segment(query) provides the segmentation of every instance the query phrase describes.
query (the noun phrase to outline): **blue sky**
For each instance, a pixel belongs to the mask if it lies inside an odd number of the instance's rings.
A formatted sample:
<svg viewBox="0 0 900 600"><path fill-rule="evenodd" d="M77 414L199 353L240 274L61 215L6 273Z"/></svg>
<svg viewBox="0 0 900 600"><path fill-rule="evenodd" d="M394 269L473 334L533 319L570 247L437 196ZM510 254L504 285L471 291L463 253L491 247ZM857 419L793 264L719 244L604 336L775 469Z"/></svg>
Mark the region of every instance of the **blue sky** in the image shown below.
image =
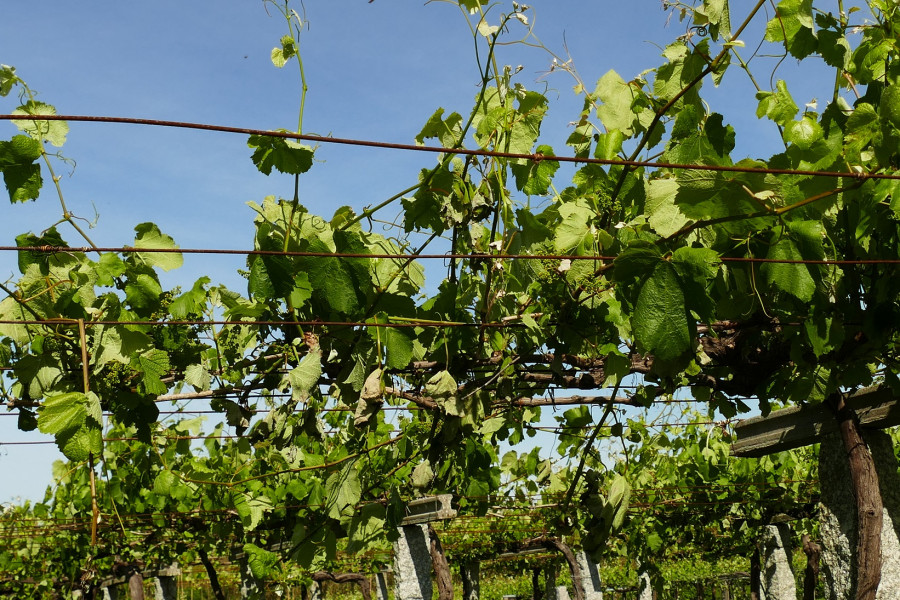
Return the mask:
<svg viewBox="0 0 900 600"><path fill-rule="evenodd" d="M294 63L279 71L270 63L270 52L286 29L284 20L260 1L49 2L7 2L0 25L0 63L9 65L62 114L109 115L202 122L263 129L296 128L300 81ZM307 26L300 43L309 85L304 132L409 144L437 107L467 115L480 82L469 32L458 8L447 2L400 2L396 0L306 0ZM260 175L250 161L245 136L122 125L73 123L63 154L77 161L77 168L61 182L71 211L93 221L95 207L100 219L90 234L98 245L120 246L132 242L134 224L152 220L184 247L249 248L252 244L252 213L245 205L271 194L291 196L293 182L285 177ZM662 11L660 0L534 0L534 30L546 45L564 57L567 49L588 86L612 68L628 79L661 63L661 47L685 31L686 25ZM380 202L415 182L419 168L434 164L432 155L325 145L316 152L319 162L301 180L301 203L324 216L347 204L358 208ZM560 153L582 103L572 92L573 79L561 73L545 76L551 58L542 50L512 46L499 49L500 64L524 65L518 81L535 89L547 88L552 107L543 127L543 140ZM767 156L777 151L779 139L773 126L757 122L750 84L736 69L710 101L738 129L738 156ZM50 463L61 455L51 446L0 446L0 503L16 497L39 499L50 480ZM48 185L38 202L1 208L4 245L12 245L16 234L43 229L59 218L59 205ZM185 257L185 268L168 276L165 283L187 285L203 274L244 292L243 281L234 272L244 264L242 258ZM812 98L829 96L832 80L796 70L788 60L778 77L791 78L795 100L801 106ZM0 416L0 441L46 439L39 434L17 432L14 417ZM0 256L0 281L13 276L15 256ZM0 139L7 139L17 131L12 124L0 121ZM0 98L0 112L9 113L16 105L15 97ZM70 243L81 245L72 231L61 228ZM747 43L758 40L758 26L747 34Z"/></svg>

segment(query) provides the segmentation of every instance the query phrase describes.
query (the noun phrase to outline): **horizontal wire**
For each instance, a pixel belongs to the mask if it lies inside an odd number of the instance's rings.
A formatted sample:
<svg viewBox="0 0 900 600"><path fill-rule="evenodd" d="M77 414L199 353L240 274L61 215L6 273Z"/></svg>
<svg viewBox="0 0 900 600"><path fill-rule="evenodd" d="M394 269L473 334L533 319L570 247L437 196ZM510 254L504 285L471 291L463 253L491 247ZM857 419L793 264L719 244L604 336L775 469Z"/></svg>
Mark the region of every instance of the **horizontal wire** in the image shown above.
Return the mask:
<svg viewBox="0 0 900 600"><path fill-rule="evenodd" d="M312 142L433 153L505 158L529 160L536 163L546 160L560 162L620 166L749 173L857 179L887 179L900 180L900 175L876 173L859 173L767 168L757 168L736 166L687 164L652 161L547 155L540 153L519 153L394 143L267 130L168 120L105 116L75 115L48 115L6 114L0 116L1 120L61 121L130 124L211 131L287 139L294 139Z"/></svg>
<svg viewBox="0 0 900 600"><path fill-rule="evenodd" d="M312 252L308 251L254 250L202 248L138 248L126 246L120 247L75 247L44 245L42 246L0 246L0 251L9 251L43 253L87 253L91 252L193 254L304 257L321 258L427 260L439 259L444 260L458 259L487 260L559 260L612 262L618 259L618 255L523 254L453 253L436 254L414 253L403 254L383 253ZM721 262L740 263L785 264L840 266L892 264L900 264L900 258L872 259L801 259L755 257L718 257Z"/></svg>
<svg viewBox="0 0 900 600"><path fill-rule="evenodd" d="M95 321L84 321L85 326L105 325L156 326L266 326L350 327L405 328L427 327L472 328L497 328L524 327L522 323L504 322L473 323L440 321L414 321L398 323L388 323L349 321L303 321L249 320L245 321L225 320L182 320L160 321L134 320L97 320ZM79 319L58 318L45 319L0 320L0 325L65 325L78 326Z"/></svg>

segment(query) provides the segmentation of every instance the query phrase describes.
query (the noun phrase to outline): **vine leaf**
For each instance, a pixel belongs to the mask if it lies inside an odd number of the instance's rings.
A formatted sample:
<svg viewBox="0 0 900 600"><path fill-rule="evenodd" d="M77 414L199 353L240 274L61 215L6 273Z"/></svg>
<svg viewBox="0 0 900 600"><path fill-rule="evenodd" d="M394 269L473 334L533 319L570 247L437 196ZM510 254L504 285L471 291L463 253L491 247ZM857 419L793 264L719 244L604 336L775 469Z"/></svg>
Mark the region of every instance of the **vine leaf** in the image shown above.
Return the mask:
<svg viewBox="0 0 900 600"><path fill-rule="evenodd" d="M64 145L69 129L68 124L64 121L41 121L17 120L13 122L16 127L38 141L46 141L56 147L60 147ZM52 106L42 102L30 101L13 111L13 115L57 115L56 109Z"/></svg>
<svg viewBox="0 0 900 600"><path fill-rule="evenodd" d="M289 378L292 388L292 397L301 401L306 399L316 386L322 374L321 358L322 354L320 347L316 346L315 348L310 349L295 368L290 371Z"/></svg>
<svg viewBox="0 0 900 600"><path fill-rule="evenodd" d="M358 472L355 462L349 462L340 470L329 476L326 482L326 495L325 510L329 517L337 520L341 520L352 513L354 508L361 498L362 490Z"/></svg>
<svg viewBox="0 0 900 600"><path fill-rule="evenodd" d="M134 247L140 249L177 249L178 247L170 236L162 233L155 223L146 222L135 226L136 235ZM151 267L158 267L166 271L180 268L183 264L183 255L178 252L151 252L143 253L139 252L134 255L136 259Z"/></svg>
<svg viewBox="0 0 900 600"><path fill-rule="evenodd" d="M8 141L0 141L0 170L3 174L4 180L11 202L21 202L37 199L43 182L39 164L34 163L42 155L39 142L26 136L17 135Z"/></svg>
<svg viewBox="0 0 900 600"><path fill-rule="evenodd" d="M244 543L243 550L247 556L248 566L253 576L260 579L265 579L271 576L279 560L278 554L264 549L252 543Z"/></svg>
<svg viewBox="0 0 900 600"><path fill-rule="evenodd" d="M307 172L313 165L314 149L296 140L262 135L250 135L247 146L254 149L251 159L259 171L266 175L270 175L273 168L282 173L296 175Z"/></svg>
<svg viewBox="0 0 900 600"><path fill-rule="evenodd" d="M102 450L102 433L101 429L102 415L100 400L94 393L69 392L61 394L50 394L45 398L38 415L38 427L41 432L53 435L60 450L70 461L81 462L87 460L90 454L99 455Z"/></svg>
<svg viewBox="0 0 900 600"><path fill-rule="evenodd" d="M651 275L644 283L639 293L633 317L633 328L636 341L640 349L644 352L665 361L675 360L688 351L691 345L691 334L686 312L685 297L681 282L673 265L662 260L654 269Z"/></svg>

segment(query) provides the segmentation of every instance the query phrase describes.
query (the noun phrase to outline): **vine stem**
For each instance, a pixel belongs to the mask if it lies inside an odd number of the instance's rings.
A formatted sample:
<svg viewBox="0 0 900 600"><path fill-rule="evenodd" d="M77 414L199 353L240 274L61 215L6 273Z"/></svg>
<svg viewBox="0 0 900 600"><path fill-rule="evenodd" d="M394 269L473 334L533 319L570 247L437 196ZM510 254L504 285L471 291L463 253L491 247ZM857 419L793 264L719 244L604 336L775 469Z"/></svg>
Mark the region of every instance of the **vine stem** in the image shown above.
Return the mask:
<svg viewBox="0 0 900 600"><path fill-rule="evenodd" d="M585 449L581 456L575 475L563 501L561 512L565 514L568 509L578 483L582 475L590 448L594 443L607 418L612 411L614 403L613 399L617 396L621 383L620 377L613 390L610 400L607 404L603 414L591 434L585 445Z"/></svg>
<svg viewBox="0 0 900 600"><path fill-rule="evenodd" d="M99 513L94 466L94 456L92 451L88 456L89 475L90 479L91 505L92 514L91 529L91 546L97 546L97 532L99 520ZM86 340L86 331L84 319L78 319L82 364L83 389L85 394L89 393L90 389L89 380L89 373L88 354Z"/></svg>

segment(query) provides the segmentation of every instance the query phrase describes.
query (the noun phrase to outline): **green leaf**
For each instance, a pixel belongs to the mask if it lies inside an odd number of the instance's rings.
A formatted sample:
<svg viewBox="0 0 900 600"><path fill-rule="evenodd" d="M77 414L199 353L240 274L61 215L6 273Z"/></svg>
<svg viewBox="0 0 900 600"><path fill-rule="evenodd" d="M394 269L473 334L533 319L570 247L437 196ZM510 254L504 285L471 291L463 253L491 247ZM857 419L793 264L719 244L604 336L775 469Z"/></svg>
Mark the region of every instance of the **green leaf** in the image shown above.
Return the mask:
<svg viewBox="0 0 900 600"><path fill-rule="evenodd" d="M419 490L425 490L430 487L435 475L429 460L426 459L417 465L413 470L411 477L411 483L413 487Z"/></svg>
<svg viewBox="0 0 900 600"><path fill-rule="evenodd" d="M641 351L666 361L677 359L691 349L691 330L688 322L683 288L675 269L669 262L661 261L654 269L651 275L644 283L639 293L633 317L633 328L636 341Z"/></svg>
<svg viewBox="0 0 900 600"><path fill-rule="evenodd" d="M4 97L8 95L14 86L22 82L15 73L15 68L8 65L0 64L0 97Z"/></svg>
<svg viewBox="0 0 900 600"><path fill-rule="evenodd" d="M313 165L314 149L293 139L260 135L250 135L247 146L254 149L251 159L259 171L266 175L270 175L273 167L281 173L297 175L307 172ZM278 130L288 134L287 130Z"/></svg>
<svg viewBox="0 0 900 600"><path fill-rule="evenodd" d="M363 505L353 516L348 529L348 543L347 552L354 553L359 553L385 540L386 507L377 503Z"/></svg>
<svg viewBox="0 0 900 600"><path fill-rule="evenodd" d="M807 150L816 142L823 138L823 130L816 120L805 114L799 121L792 121L785 127L784 136L785 141L794 145L803 150Z"/></svg>
<svg viewBox="0 0 900 600"><path fill-rule="evenodd" d="M231 496L232 502L241 520L245 531L252 531L258 526L266 512L273 510L274 506L273 502L265 495L244 493L237 491L232 491Z"/></svg>
<svg viewBox="0 0 900 600"><path fill-rule="evenodd" d="M41 157L41 150L39 142L29 137L21 135L16 135L9 141L0 141L0 170L3 174L4 180L11 202L21 202L37 199L43 181L41 175L40 165L34 162Z"/></svg>
<svg viewBox="0 0 900 600"><path fill-rule="evenodd" d="M426 394L430 397L448 414L456 416L465 416L465 410L461 411L458 402L458 386L456 381L448 371L443 370L436 373L426 381L425 388Z"/></svg>
<svg viewBox="0 0 900 600"><path fill-rule="evenodd" d="M446 119L441 119L445 109L439 107L436 112L431 116L417 136L415 138L417 145L424 145L425 139L438 139L442 147L451 148L455 146L459 141L462 134L462 119L461 115L455 112L451 113Z"/></svg>
<svg viewBox="0 0 900 600"><path fill-rule="evenodd" d="M39 121L17 120L13 122L19 130L23 131L36 140L48 142L54 146L59 147L64 145L69 128L68 124L64 121ZM42 102L30 101L13 111L13 115L57 115L56 109L52 106Z"/></svg>
<svg viewBox="0 0 900 600"><path fill-rule="evenodd" d="M346 515L353 512L356 505L360 500L362 491L359 475L355 462L349 462L339 471L334 473L327 479L325 488L326 496L325 508L328 516L339 521Z"/></svg>
<svg viewBox="0 0 900 600"><path fill-rule="evenodd" d="M510 166L515 178L517 189L528 195L547 195L553 176L560 166L558 161L547 159L543 159L539 161L527 160L521 163L515 163ZM537 148L537 153L549 156L555 155L551 146L542 145Z"/></svg>
<svg viewBox="0 0 900 600"><path fill-rule="evenodd" d="M69 460L80 462L87 460L90 455L99 456L102 451L102 411L99 398L93 393L68 392L70 393L48 395L43 402L38 417L38 427L41 432L54 435L59 449Z"/></svg>
<svg viewBox="0 0 900 600"><path fill-rule="evenodd" d="M662 260L659 249L656 244L640 240L635 240L618 255L614 262L613 276L616 281L626 283L636 279L641 279L652 273Z"/></svg>
<svg viewBox="0 0 900 600"><path fill-rule="evenodd" d="M293 37L289 35L286 35L281 38L281 47L276 47L271 50L271 58L272 62L276 67L281 68L285 65L288 60L297 54L297 49L295 41Z"/></svg>
<svg viewBox="0 0 900 600"><path fill-rule="evenodd" d="M395 328L386 328L382 333L383 338L386 349L386 359L385 363L386 367L393 369L403 369L408 366L413 357L414 343L413 333L405 329Z"/></svg>
<svg viewBox="0 0 900 600"><path fill-rule="evenodd" d="M650 225L660 236L668 237L680 230L689 223L689 219L681 212L675 202L679 186L675 179L669 178L665 179L654 179L645 181L646 195L645 207Z"/></svg>
<svg viewBox="0 0 900 600"><path fill-rule="evenodd" d="M782 80L778 80L776 84L776 90L773 92L761 91L756 94L756 97L759 102L756 114L758 118L767 117L776 123L782 126L786 126L794 117L798 113L799 109L788 92L786 83Z"/></svg>
<svg viewBox="0 0 900 600"><path fill-rule="evenodd" d="M634 132L635 115L632 109L632 105L634 98L634 93L629 84L614 71L610 69L598 82L594 94L604 103L597 108L597 115L608 130L619 130L628 137Z"/></svg>
<svg viewBox="0 0 900 600"><path fill-rule="evenodd" d="M292 369L289 375L289 379L292 387L292 397L304 401L317 385L322 374L322 370L321 361L322 355L320 347L316 346L315 348L311 348L296 367Z"/></svg>
<svg viewBox="0 0 900 600"><path fill-rule="evenodd" d="M186 367L184 380L186 384L193 386L198 391L210 390L211 380L211 375L208 369L203 364L193 364Z"/></svg>
<svg viewBox="0 0 900 600"><path fill-rule="evenodd" d="M592 248L593 236L591 229L591 223L595 215L594 211L589 207L584 199L580 198L573 202L566 202L559 205L560 224L555 228L553 241L555 252L562 254L572 253L581 248Z"/></svg>
<svg viewBox="0 0 900 600"><path fill-rule="evenodd" d="M177 249L178 247L170 236L163 234L155 224L147 222L139 224L135 228L136 234L134 247L140 249ZM178 268L183 265L183 255L178 252L152 252L144 253L138 252L133 254L136 260L150 267L158 267L166 271Z"/></svg>
<svg viewBox="0 0 900 600"><path fill-rule="evenodd" d="M782 236L770 248L766 258L777 260L796 261L822 259L824 255L821 223L816 221L805 221L797 223L789 222L789 235ZM764 280L767 284L793 296L803 302L811 302L816 290L816 281L820 267L816 265L789 263L764 263L760 270Z"/></svg>
<svg viewBox="0 0 900 600"><path fill-rule="evenodd" d="M247 557L248 565L250 571L255 578L264 579L268 579L272 575L279 560L278 554L264 549L252 543L244 543L243 550Z"/></svg>
<svg viewBox="0 0 900 600"><path fill-rule="evenodd" d="M168 354L162 350L154 348L132 358L130 363L131 367L143 374L140 386L143 392L149 395L156 395L165 394L168 389L167 385L161 381L163 376L167 375L170 368L170 363Z"/></svg>

